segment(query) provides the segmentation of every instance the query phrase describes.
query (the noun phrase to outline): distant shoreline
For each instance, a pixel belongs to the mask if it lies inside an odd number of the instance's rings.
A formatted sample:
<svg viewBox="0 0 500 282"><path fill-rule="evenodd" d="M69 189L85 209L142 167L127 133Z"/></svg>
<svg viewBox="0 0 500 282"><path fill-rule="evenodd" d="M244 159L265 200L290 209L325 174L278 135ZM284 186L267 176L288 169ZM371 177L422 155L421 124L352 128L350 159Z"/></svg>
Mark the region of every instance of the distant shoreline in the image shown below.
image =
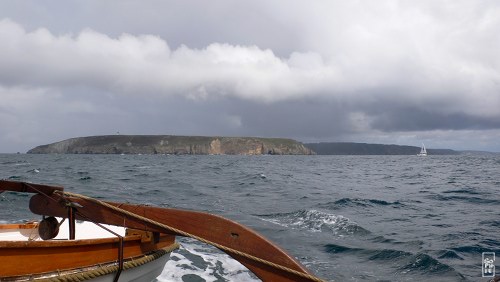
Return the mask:
<svg viewBox="0 0 500 282"><path fill-rule="evenodd" d="M27 154L49 154L53 153L62 154L164 154L183 155L187 154L194 155L308 155L314 154L319 155L415 155L420 151L420 147L415 146L378 144L347 142L336 142L302 143L292 139L280 138L238 137L204 136L151 135L104 135L100 136L77 137L45 145L41 145L29 150ZM448 149L427 149L429 155L456 155L466 153L464 152Z"/></svg>
<svg viewBox="0 0 500 282"><path fill-rule="evenodd" d="M420 147L403 145L394 145L361 143L349 142L323 142L319 143L305 143L304 145L312 150L319 155L415 155L420 152ZM457 155L462 152L449 149L427 149L428 155Z"/></svg>

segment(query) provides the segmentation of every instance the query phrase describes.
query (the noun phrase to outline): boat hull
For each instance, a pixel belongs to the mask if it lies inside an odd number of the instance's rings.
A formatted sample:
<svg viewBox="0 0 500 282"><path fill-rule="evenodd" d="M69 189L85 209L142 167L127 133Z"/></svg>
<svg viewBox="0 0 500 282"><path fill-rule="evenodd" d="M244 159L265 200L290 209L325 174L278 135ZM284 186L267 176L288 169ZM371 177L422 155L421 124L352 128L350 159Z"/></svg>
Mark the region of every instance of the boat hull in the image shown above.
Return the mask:
<svg viewBox="0 0 500 282"><path fill-rule="evenodd" d="M170 252L178 248L174 235L157 234L136 230L129 230L124 236L121 244L119 237L112 237L92 239L82 239L70 240L66 239L40 240L36 237L36 224L29 224L25 225L8 225L0 226L0 281L28 281L58 277L78 281L113 281L119 271L120 249L123 254L122 259L123 269L120 273L120 281L150 281L159 276L169 258Z"/></svg>

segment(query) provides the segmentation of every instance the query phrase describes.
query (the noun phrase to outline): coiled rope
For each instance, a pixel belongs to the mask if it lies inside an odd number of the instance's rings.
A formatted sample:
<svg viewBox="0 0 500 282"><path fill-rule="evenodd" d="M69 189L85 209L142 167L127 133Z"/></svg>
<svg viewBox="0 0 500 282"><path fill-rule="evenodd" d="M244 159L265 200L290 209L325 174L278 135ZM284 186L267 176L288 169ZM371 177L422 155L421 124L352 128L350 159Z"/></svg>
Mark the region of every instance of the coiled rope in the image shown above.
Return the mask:
<svg viewBox="0 0 500 282"><path fill-rule="evenodd" d="M87 200L118 212L128 216L148 223L181 235L182 236L192 238L215 247L223 251L241 256L246 258L269 266L273 268L281 270L312 281L323 282L325 281L313 275L295 270L285 266L278 264L272 262L252 255L211 241L190 233L184 231L139 215L120 208L94 198L75 193L60 191L55 191L54 193L59 195L83 199Z"/></svg>

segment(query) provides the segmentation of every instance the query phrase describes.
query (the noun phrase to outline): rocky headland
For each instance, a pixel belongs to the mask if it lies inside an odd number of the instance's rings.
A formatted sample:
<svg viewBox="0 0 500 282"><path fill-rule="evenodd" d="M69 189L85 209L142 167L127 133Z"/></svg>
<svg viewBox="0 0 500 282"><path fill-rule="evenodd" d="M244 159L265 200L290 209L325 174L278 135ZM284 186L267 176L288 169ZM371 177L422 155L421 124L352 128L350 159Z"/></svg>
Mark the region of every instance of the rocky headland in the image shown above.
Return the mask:
<svg viewBox="0 0 500 282"><path fill-rule="evenodd" d="M49 144L36 147L28 151L29 154L180 154L203 155L261 155L265 154L280 155L306 155L315 154L312 150L306 147L301 143L291 139L279 138L234 137L179 136L166 135L109 135L105 136L94 136L73 138Z"/></svg>

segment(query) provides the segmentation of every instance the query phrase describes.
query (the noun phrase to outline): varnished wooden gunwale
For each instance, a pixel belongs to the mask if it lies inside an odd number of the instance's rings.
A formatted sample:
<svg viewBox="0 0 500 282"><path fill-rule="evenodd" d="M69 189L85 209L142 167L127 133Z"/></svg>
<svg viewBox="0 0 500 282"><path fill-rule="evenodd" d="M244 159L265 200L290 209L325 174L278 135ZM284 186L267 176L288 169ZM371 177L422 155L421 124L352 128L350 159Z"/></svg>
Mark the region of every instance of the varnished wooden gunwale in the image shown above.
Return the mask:
<svg viewBox="0 0 500 282"><path fill-rule="evenodd" d="M235 222L216 215L201 212L119 203L107 203L150 219L176 228L231 248L289 268L298 272L309 274L308 270L292 257L276 245L249 228ZM154 224L125 215L103 207L91 201L77 198L66 198L84 207L78 209L77 220L80 213L96 222L113 225L119 225L124 224L126 227L157 232L169 233L169 231ZM233 253L226 253L233 257L264 281L282 282L295 281L312 281L312 280L256 261ZM51 201L40 195L34 195L30 202L30 210L36 214L63 217L66 211L64 207L52 204L62 201L58 195L53 195ZM173 235L183 235L173 233Z"/></svg>
<svg viewBox="0 0 500 282"><path fill-rule="evenodd" d="M68 210L66 205L69 201L77 212L76 217L84 215L84 219L112 225L124 226L143 230L170 234L172 238L177 235L199 238L212 244L221 246L224 251L244 265L255 274L264 281L282 282L289 281L322 281L309 274L308 270L283 250L254 231L233 221L215 215L199 212L174 209L159 208L137 205L118 203L106 203L149 219L145 220L134 216L126 216L124 212L106 208L90 199L79 197L67 197L55 191L63 191L62 187L24 183L23 182L15 183L11 181L0 181L0 190L21 192L38 193L30 200L30 210L36 214L63 217L67 216ZM172 227L180 231L173 231ZM149 222L155 220L156 223Z"/></svg>
<svg viewBox="0 0 500 282"><path fill-rule="evenodd" d="M25 229L33 229L38 228L38 222L30 222L32 223L27 223L15 224L17 223L11 224L0 224L0 230L6 230Z"/></svg>
<svg viewBox="0 0 500 282"><path fill-rule="evenodd" d="M0 191L7 191L18 192L33 193L49 195L56 191L63 191L64 189L63 187L51 185L37 184L30 183L5 180L0 180Z"/></svg>
<svg viewBox="0 0 500 282"><path fill-rule="evenodd" d="M118 260L118 252L119 238L104 238L102 239L68 240L28 241L0 241L0 246L1 250L0 257L0 277L19 276L74 269L100 264L113 262ZM124 236L124 259L141 256L149 252L170 246L175 244L175 236L167 235L160 236L159 243L149 242L142 243L140 235Z"/></svg>

